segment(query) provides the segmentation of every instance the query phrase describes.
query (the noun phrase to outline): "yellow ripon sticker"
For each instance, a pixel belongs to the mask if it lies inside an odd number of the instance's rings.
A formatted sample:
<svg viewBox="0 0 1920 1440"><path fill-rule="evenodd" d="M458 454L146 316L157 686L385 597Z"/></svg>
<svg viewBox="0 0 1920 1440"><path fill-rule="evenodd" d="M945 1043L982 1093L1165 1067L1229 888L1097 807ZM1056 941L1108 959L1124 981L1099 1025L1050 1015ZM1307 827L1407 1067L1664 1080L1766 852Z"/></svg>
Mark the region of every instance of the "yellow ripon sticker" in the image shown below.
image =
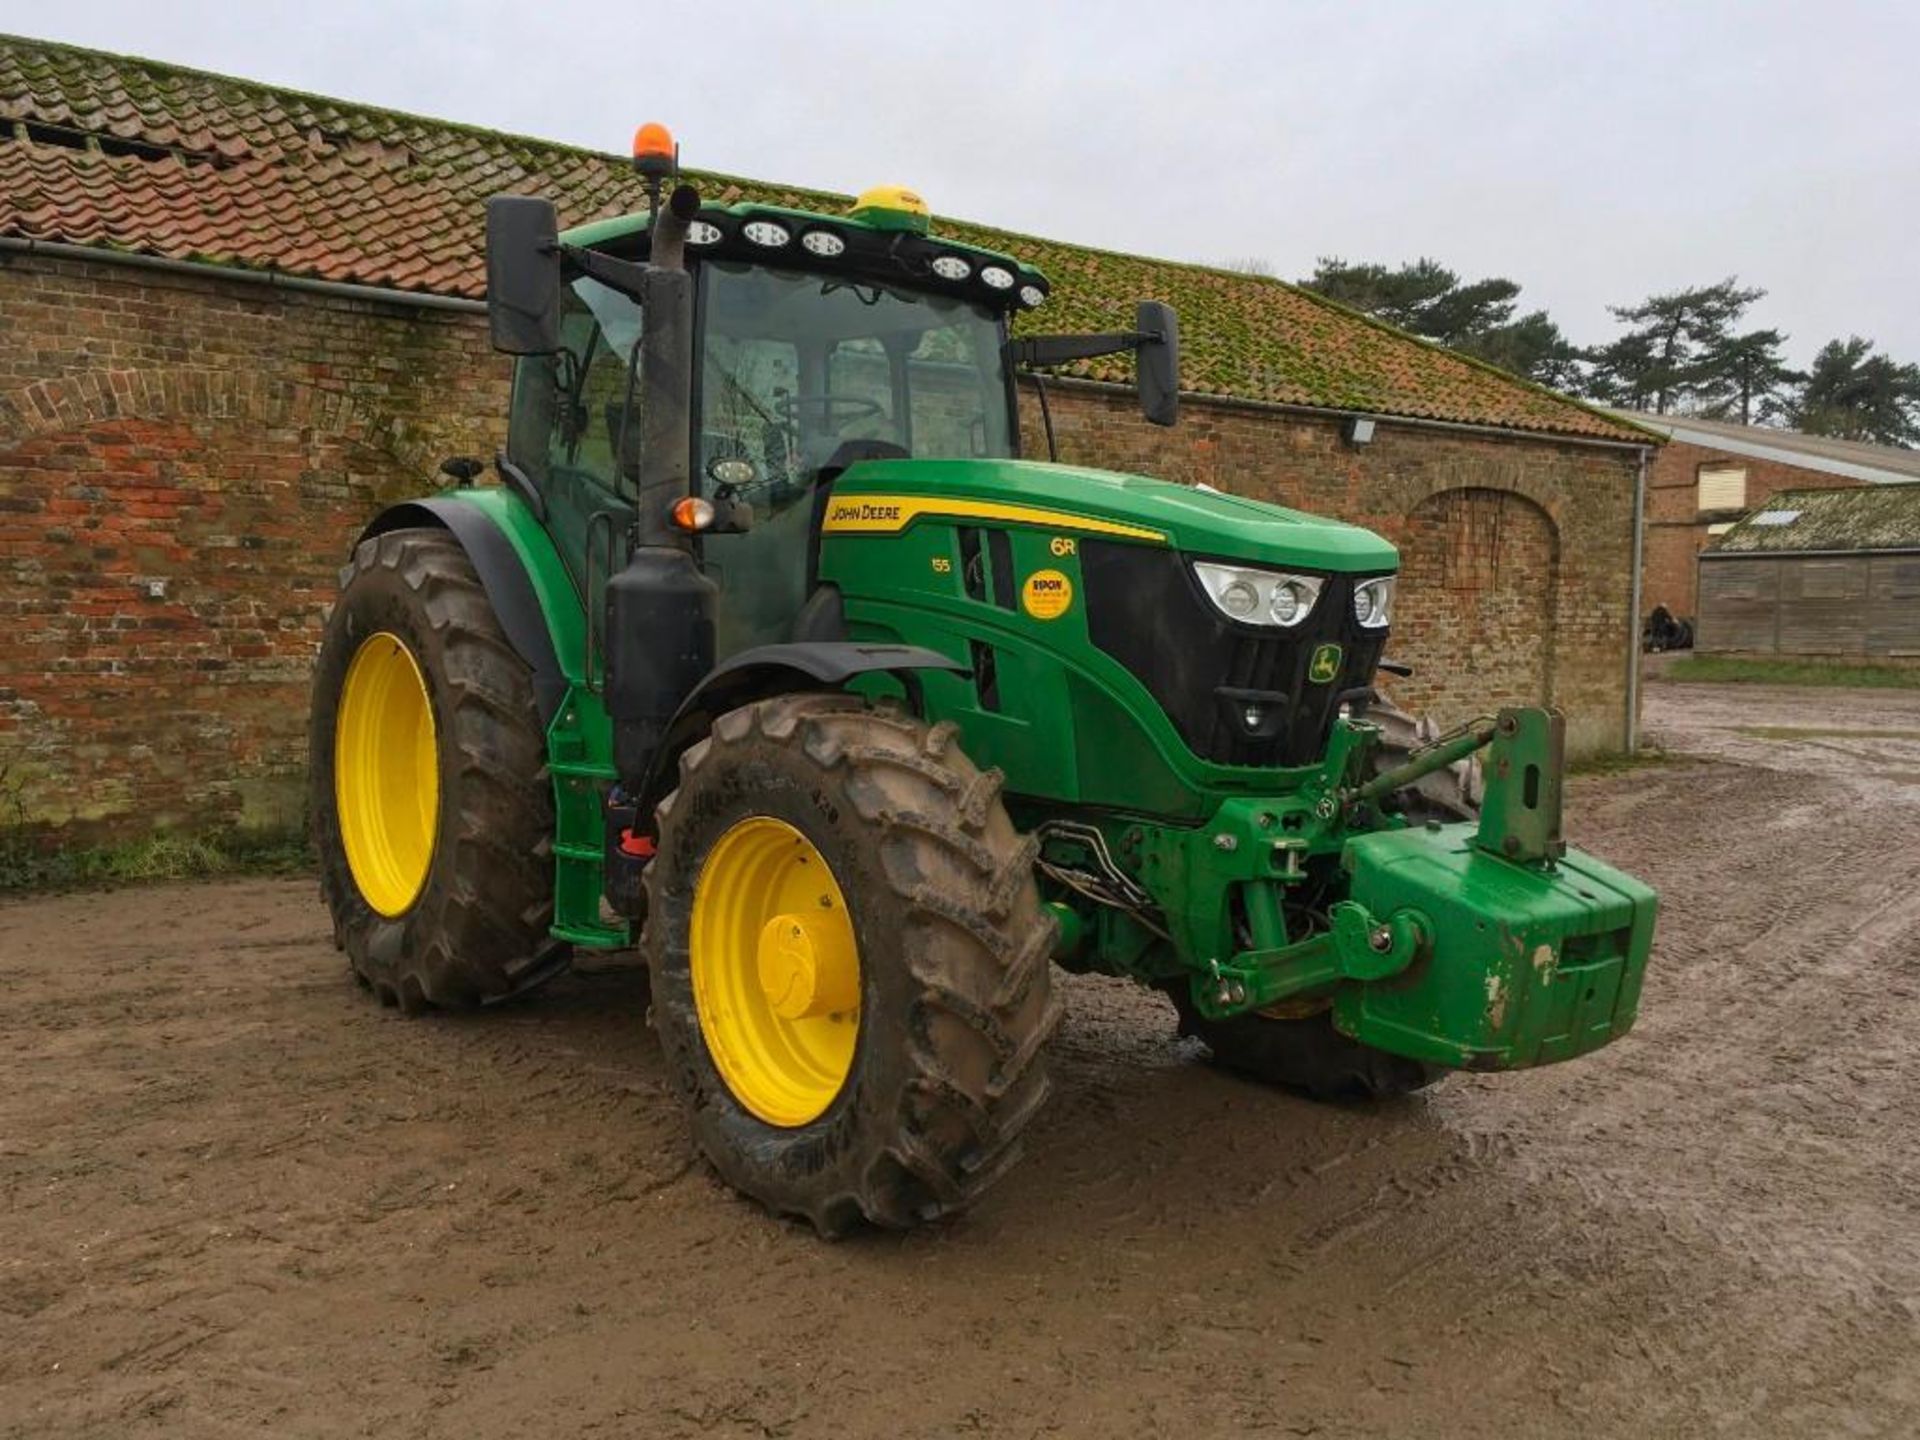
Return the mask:
<svg viewBox="0 0 1920 1440"><path fill-rule="evenodd" d="M1065 614L1072 604L1074 591L1070 578L1060 570L1048 569L1032 573L1024 583L1022 593L1022 606L1029 615L1043 621L1054 620Z"/></svg>
<svg viewBox="0 0 1920 1440"><path fill-rule="evenodd" d="M1029 506L953 498L870 495L832 499L822 523L823 533L890 534L899 532L923 516L987 520L1165 543L1165 532L1133 525Z"/></svg>

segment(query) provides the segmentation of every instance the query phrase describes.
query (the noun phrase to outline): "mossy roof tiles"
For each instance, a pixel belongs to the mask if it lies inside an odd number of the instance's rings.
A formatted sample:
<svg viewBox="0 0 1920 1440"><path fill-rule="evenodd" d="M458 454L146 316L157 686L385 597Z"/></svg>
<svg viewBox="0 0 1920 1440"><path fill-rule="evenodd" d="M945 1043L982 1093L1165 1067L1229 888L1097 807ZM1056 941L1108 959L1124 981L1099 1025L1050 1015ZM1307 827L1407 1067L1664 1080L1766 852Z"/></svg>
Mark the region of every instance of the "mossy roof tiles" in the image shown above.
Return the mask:
<svg viewBox="0 0 1920 1440"><path fill-rule="evenodd" d="M1714 542L1708 553L1845 552L1920 549L1920 481L1851 487L1786 490L1778 492Z"/></svg>
<svg viewBox="0 0 1920 1440"><path fill-rule="evenodd" d="M0 234L466 298L483 296L482 201L503 191L548 195L568 225L630 212L643 205L641 186L624 158L137 59L26 39L0 37ZM1655 439L1629 423L1402 333L1275 279L1082 247L940 217L935 230L1017 255L1048 272L1054 298L1027 326L1052 330L1125 328L1141 297L1172 302L1182 318L1184 386L1229 398L1632 442ZM847 197L721 175L689 174L711 202L753 200L832 212L845 208ZM1118 357L1081 366L1085 378L1126 382L1131 362Z"/></svg>

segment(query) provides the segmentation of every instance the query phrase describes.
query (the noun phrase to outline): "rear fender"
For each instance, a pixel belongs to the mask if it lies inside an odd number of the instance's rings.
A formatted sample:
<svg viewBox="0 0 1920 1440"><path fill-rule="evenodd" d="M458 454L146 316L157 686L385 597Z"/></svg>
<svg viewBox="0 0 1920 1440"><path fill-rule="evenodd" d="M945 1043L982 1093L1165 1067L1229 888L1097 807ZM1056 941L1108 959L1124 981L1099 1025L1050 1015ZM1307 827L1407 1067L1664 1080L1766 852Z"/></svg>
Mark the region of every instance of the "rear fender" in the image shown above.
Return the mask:
<svg viewBox="0 0 1920 1440"><path fill-rule="evenodd" d="M524 524L512 524L519 516L497 513L525 503L500 491L468 491L460 494L409 501L385 510L362 531L361 541L402 528L437 528L449 532L465 551L510 644L529 667L543 724L550 724L564 700L571 678L561 661L552 611L571 600L579 608L560 558L535 517L527 510Z"/></svg>

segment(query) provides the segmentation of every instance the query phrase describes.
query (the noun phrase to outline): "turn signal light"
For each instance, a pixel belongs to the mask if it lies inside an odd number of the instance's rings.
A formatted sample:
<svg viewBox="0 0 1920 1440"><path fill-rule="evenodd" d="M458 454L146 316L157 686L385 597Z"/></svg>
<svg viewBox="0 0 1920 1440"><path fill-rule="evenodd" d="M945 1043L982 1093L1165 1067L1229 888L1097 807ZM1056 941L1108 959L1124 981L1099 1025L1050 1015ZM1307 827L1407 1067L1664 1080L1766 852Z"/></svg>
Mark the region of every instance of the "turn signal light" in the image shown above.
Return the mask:
<svg viewBox="0 0 1920 1440"><path fill-rule="evenodd" d="M714 505L704 498L689 496L681 499L672 506L670 513L670 522L677 528L688 533L695 533L706 530L715 522L716 514Z"/></svg>

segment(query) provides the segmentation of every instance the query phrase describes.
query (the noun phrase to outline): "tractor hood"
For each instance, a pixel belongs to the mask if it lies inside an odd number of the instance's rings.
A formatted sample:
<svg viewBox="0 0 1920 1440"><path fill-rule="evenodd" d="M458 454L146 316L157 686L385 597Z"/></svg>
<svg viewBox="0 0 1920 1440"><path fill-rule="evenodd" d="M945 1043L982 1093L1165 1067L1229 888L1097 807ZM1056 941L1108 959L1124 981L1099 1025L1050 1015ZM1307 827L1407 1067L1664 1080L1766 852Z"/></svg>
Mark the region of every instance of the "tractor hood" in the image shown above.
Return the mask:
<svg viewBox="0 0 1920 1440"><path fill-rule="evenodd" d="M1174 547L1186 553L1320 571L1380 573L1397 569L1396 547L1367 529L1266 503L1153 478L1059 464L1017 460L878 459L854 463L836 481L822 528L829 533L887 533L905 530L920 516L970 517Z"/></svg>

